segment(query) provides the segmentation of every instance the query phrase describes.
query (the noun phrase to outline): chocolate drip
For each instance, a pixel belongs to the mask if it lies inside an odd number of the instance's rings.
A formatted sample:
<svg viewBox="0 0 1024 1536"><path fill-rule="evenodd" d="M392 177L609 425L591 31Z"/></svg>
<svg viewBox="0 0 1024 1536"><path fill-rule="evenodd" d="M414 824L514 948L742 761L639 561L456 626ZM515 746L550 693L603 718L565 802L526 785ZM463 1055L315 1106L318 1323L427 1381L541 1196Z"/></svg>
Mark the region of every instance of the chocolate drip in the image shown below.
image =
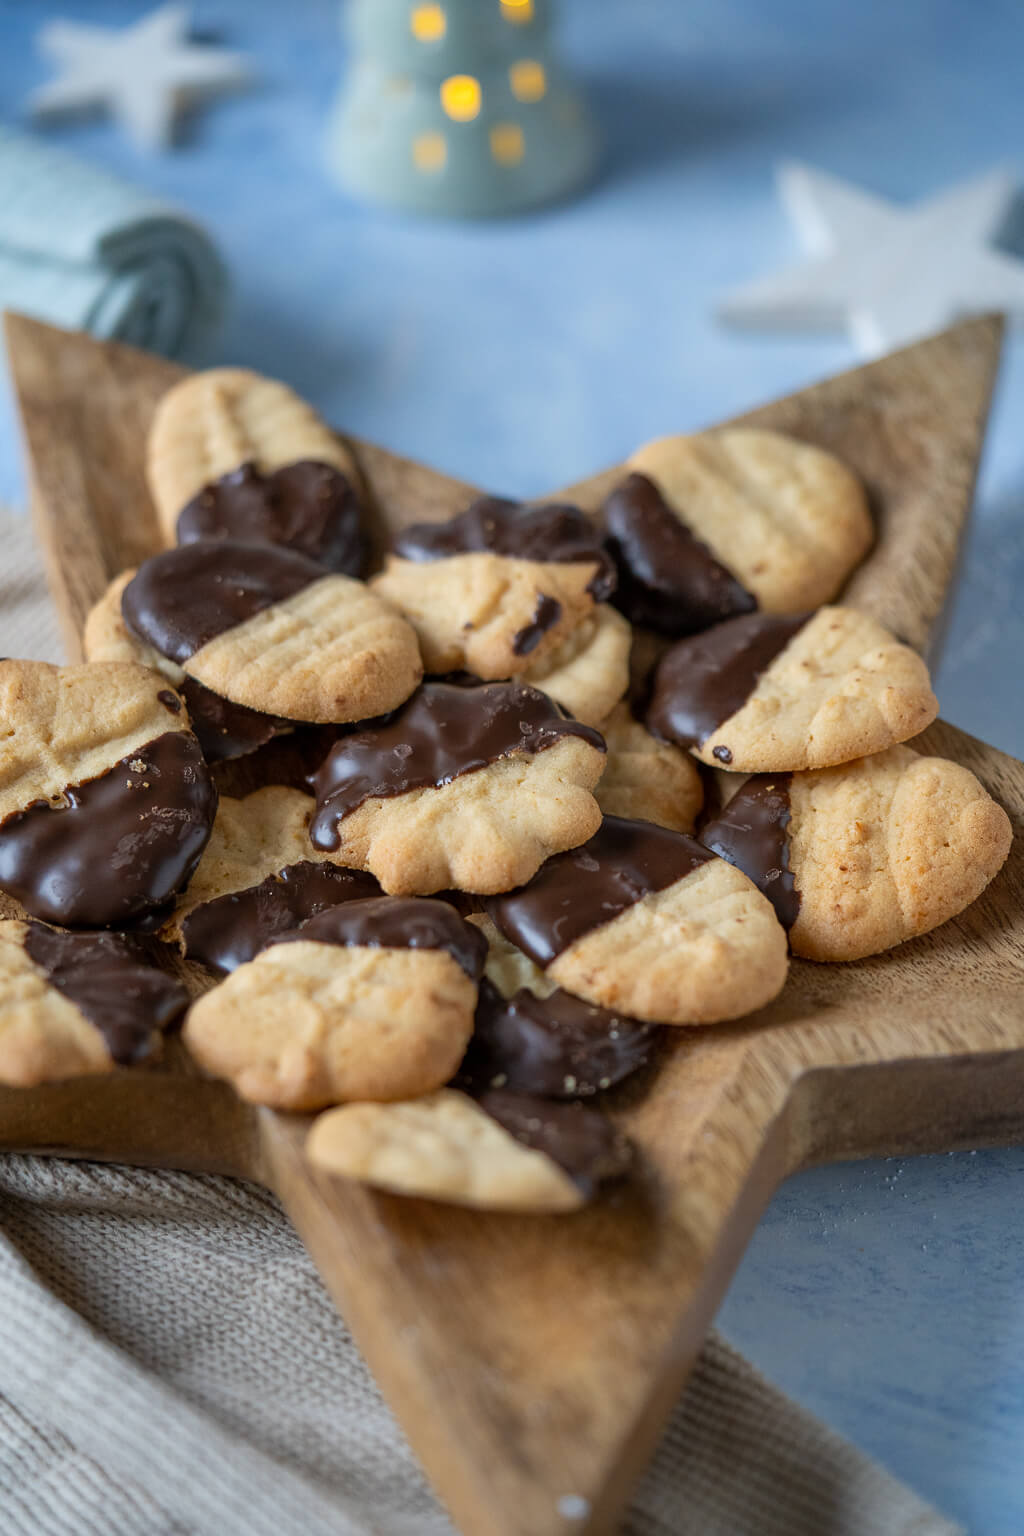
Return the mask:
<svg viewBox="0 0 1024 1536"><path fill-rule="evenodd" d="M464 921L451 905L427 898L381 897L350 901L324 910L294 930L274 940L275 944L306 941L343 946L364 946L397 949L446 949L471 979L477 980L482 974L487 952L487 942L479 928Z"/></svg>
<svg viewBox="0 0 1024 1536"><path fill-rule="evenodd" d="M295 550L317 561L327 569L359 578L364 572L368 550L362 527L360 501L349 479L333 465L304 459L265 475L254 463L248 461L203 488L184 508L177 521L177 538L180 545L202 540L236 540L274 544Z"/></svg>
<svg viewBox="0 0 1024 1536"><path fill-rule="evenodd" d="M199 741L204 756L209 764L232 760L248 755L277 736L290 733L294 728L292 722L228 701L187 675L182 682L180 690L186 701L191 728Z"/></svg>
<svg viewBox="0 0 1024 1536"><path fill-rule="evenodd" d="M734 619L674 645L659 662L646 723L654 735L687 747L700 746L724 723L746 704L762 675L808 621L811 615L786 616L755 614ZM723 761L732 761L724 756L727 748L716 754Z"/></svg>
<svg viewBox="0 0 1024 1536"><path fill-rule="evenodd" d="M587 1198L591 1198L600 1182L621 1176L627 1172L633 1160L631 1145L602 1112L581 1103L561 1103L538 1097L499 1090L489 1090L478 1097L479 1106L523 1145L548 1156L575 1182Z"/></svg>
<svg viewBox="0 0 1024 1536"><path fill-rule="evenodd" d="M91 781L66 787L63 806L38 801L0 822L0 887L10 892L35 916L63 926L121 926L172 897L190 879L208 838L216 810L217 795L195 737L189 732L170 732L139 748Z"/></svg>
<svg viewBox="0 0 1024 1536"><path fill-rule="evenodd" d="M380 887L372 875L320 861L303 861L288 866L255 885L206 901L187 914L181 926L187 957L227 974L251 959L276 938L328 908L343 902L380 895Z"/></svg>
<svg viewBox="0 0 1024 1536"><path fill-rule="evenodd" d="M667 888L712 859L713 855L693 838L650 823L606 815L599 831L583 846L551 857L528 884L508 894L485 898L485 908L498 929L537 964L544 967L585 934L609 922L650 893Z"/></svg>
<svg viewBox="0 0 1024 1536"><path fill-rule="evenodd" d="M559 621L563 612L562 605L555 599L545 594L540 594L530 624L518 631L514 637L512 648L515 655L519 656L531 654L543 638Z"/></svg>
<svg viewBox="0 0 1024 1536"><path fill-rule="evenodd" d="M791 773L755 775L748 779L715 818L706 824L700 834L700 841L716 854L742 870L772 903L780 922L788 931L799 914L800 896L788 863Z"/></svg>
<svg viewBox="0 0 1024 1536"><path fill-rule="evenodd" d="M459 1073L458 1084L470 1091L491 1086L558 1099L586 1098L617 1083L648 1063L657 1035L655 1027L590 1004L560 989L543 998L523 987L507 1000L487 978L481 981L474 1033Z"/></svg>
<svg viewBox="0 0 1024 1536"><path fill-rule="evenodd" d="M417 788L441 786L512 754L542 752L564 737L575 736L604 751L603 738L594 730L566 717L544 693L518 683L493 683L474 687L435 682L424 684L387 722L340 739L310 781L318 801L311 828L311 843L322 851L332 851L340 845L338 823L370 798L395 796Z"/></svg>
<svg viewBox="0 0 1024 1536"><path fill-rule="evenodd" d="M127 1066L145 1059L152 1051L155 1036L184 1012L188 999L185 988L177 981L143 961L136 948L129 940L114 934L63 933L33 922L28 925L25 941L26 953L46 974L48 982L70 1000L101 1033L113 1061Z"/></svg>
<svg viewBox="0 0 1024 1536"><path fill-rule="evenodd" d="M122 594L122 614L130 630L165 656L181 665L212 639L328 575L327 570L304 555L275 545L224 540L196 542L163 552L144 561Z"/></svg>
<svg viewBox="0 0 1024 1536"><path fill-rule="evenodd" d="M471 552L487 552L528 561L562 563L594 563L598 568L587 588L597 602L606 600L615 588L615 567L607 551L603 548L596 526L577 506L555 503L532 506L501 498L485 497L477 499L466 511L445 522L412 525L395 536L392 547L395 553L408 560L423 562Z"/></svg>
<svg viewBox="0 0 1024 1536"><path fill-rule="evenodd" d="M677 637L693 634L733 617L757 610L757 601L716 558L708 546L696 537L667 503L656 484L643 474L632 473L608 496L603 509L607 533L606 544L616 564L619 578L614 603L632 622Z"/></svg>

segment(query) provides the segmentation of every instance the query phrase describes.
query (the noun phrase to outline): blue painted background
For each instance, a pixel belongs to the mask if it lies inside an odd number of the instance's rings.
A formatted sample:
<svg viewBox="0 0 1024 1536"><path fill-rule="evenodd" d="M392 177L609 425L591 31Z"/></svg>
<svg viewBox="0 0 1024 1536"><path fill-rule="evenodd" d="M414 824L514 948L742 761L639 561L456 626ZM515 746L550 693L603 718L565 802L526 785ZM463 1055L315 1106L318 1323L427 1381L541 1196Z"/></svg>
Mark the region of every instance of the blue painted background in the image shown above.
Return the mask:
<svg viewBox="0 0 1024 1536"><path fill-rule="evenodd" d="M56 139L193 210L215 233L237 276L234 309L212 360L245 363L289 379L340 425L506 493L535 494L622 456L644 437L710 422L854 363L845 340L750 339L721 330L711 317L714 298L729 286L797 259L800 252L772 191L771 167L780 156L800 157L896 199L915 199L1002 162L1024 175L1024 5L1000 0L564 0L564 52L590 91L608 142L602 179L578 204L514 222L468 226L411 222L355 206L331 186L322 169L321 135L343 59L335 0L202 0L194 8L196 27L251 55L260 88L212 106L187 122L176 154L140 155L102 122L55 130ZM790 1182L773 1203L723 1308L726 1330L773 1378L982 1536L1015 1536L1024 1529L1024 1286L1020 1221L1024 1151L823 1169ZM1021 673L1024 635L1024 348L1016 341L1006 357L966 567L938 689L946 718L1024 755ZM55 13L121 26L149 8L135 0L0 0L0 119L18 122L27 92L48 73L32 46L35 28ZM20 501L23 489L9 401L0 401L0 500Z"/></svg>

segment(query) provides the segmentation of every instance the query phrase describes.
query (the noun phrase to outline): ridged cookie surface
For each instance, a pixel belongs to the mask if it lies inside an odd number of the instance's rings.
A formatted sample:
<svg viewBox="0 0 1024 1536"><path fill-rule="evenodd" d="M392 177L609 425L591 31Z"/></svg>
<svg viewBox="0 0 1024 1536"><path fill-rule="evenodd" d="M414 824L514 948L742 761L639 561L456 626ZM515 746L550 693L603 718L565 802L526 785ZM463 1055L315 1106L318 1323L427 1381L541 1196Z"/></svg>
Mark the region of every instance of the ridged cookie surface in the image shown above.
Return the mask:
<svg viewBox="0 0 1024 1536"><path fill-rule="evenodd" d="M563 643L521 674L522 681L545 692L579 721L596 726L607 717L628 689L632 635L630 626L618 611L606 604L600 604L578 625Z"/></svg>
<svg viewBox="0 0 1024 1536"><path fill-rule="evenodd" d="M629 704L623 701L599 726L607 747L607 764L594 794L604 814L633 819L648 820L682 833L692 833L703 802L703 788L699 771L690 755L673 744L657 740L632 714Z"/></svg>

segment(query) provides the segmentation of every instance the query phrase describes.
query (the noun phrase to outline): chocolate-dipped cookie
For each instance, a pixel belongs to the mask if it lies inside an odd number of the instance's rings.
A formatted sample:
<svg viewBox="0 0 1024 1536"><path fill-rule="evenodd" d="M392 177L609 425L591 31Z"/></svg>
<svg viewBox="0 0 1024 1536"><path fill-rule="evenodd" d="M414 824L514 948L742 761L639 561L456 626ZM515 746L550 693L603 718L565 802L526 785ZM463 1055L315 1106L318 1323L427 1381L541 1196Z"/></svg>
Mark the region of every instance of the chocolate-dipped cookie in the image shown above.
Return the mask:
<svg viewBox="0 0 1024 1536"><path fill-rule="evenodd" d="M310 833L313 846L352 867L368 870L393 894L426 894L451 888L480 894L504 890L529 878L549 854L585 840L597 827L601 814L591 792L604 766L604 743L598 732L566 717L544 694L516 682L467 686L428 682L391 719L339 739L311 781L318 802Z"/></svg>
<svg viewBox="0 0 1024 1536"><path fill-rule="evenodd" d="M308 405L287 386L247 370L220 368L192 375L167 392L157 407L147 445L147 476L167 542L224 539L275 543L309 556L330 570L361 577L368 552L353 460L344 446Z"/></svg>
<svg viewBox="0 0 1024 1536"><path fill-rule="evenodd" d="M680 638L754 610L786 614L816 607L832 599L872 543L873 528L865 494L858 480L831 454L781 434L746 428L727 428L692 436L661 439L640 449L628 462L629 475L613 490L604 507L608 546L620 575L615 602L634 623Z"/></svg>
<svg viewBox="0 0 1024 1536"><path fill-rule="evenodd" d="M907 747L895 747L841 767L812 772L755 775L745 781L717 817L702 828L701 842L740 869L766 894L789 933L792 952L815 961L847 961L878 953L937 927L972 903L1002 866L1011 845L1010 819L966 768L939 758L921 756Z"/></svg>
<svg viewBox="0 0 1024 1536"><path fill-rule="evenodd" d="M393 1192L493 1210L552 1212L576 1210L591 1198L600 1182L622 1176L631 1164L631 1148L606 1117L582 1104L560 1104L521 1095L492 1092L477 1100L449 1088L406 1103L347 1105L318 1117L307 1139L306 1152L311 1162L322 1170Z"/></svg>
<svg viewBox="0 0 1024 1536"><path fill-rule="evenodd" d="M67 927L124 926L166 904L188 882L210 834L218 799L181 698L158 674L137 665L116 663L59 668L42 662L0 661L0 885L34 916Z"/></svg>
<svg viewBox="0 0 1024 1536"><path fill-rule="evenodd" d="M703 788L699 770L690 755L673 744L658 740L632 714L629 704L623 701L600 726L607 748L606 769L594 793L603 813L631 819L648 820L680 832L692 833L703 802Z"/></svg>
<svg viewBox="0 0 1024 1536"><path fill-rule="evenodd" d="M162 1033L184 1010L188 997L181 984L144 961L132 941L111 933L69 933L37 922L0 921L0 1083L22 1087L134 1065L158 1053Z"/></svg>
<svg viewBox="0 0 1024 1536"><path fill-rule="evenodd" d="M183 1035L190 1052L207 1071L230 1080L243 1098L284 1109L310 1110L351 1099L386 1100L413 1097L437 1089L455 1073L468 1042L486 950L484 938L445 902L380 897L352 901L326 909L282 936L193 1005Z"/></svg>
<svg viewBox="0 0 1024 1536"><path fill-rule="evenodd" d="M372 580L373 588L397 604L417 630L427 673L442 674L463 668L488 681L516 676L541 665L613 589L615 581L614 567L593 524L578 508L557 504L529 507L496 498L482 498L447 523L416 525L397 535L384 571Z"/></svg>
<svg viewBox="0 0 1024 1536"><path fill-rule="evenodd" d="M315 805L311 797L291 788L271 785L239 800L222 795L211 837L194 876L160 935L178 943L187 957L226 974L254 957L270 942L326 908L347 901L381 895L380 887L372 875L341 867L311 846L308 829Z"/></svg>
<svg viewBox="0 0 1024 1536"><path fill-rule="evenodd" d="M783 986L787 969L786 939L769 902L744 875L687 836L644 822L606 816L600 830L585 845L550 859L524 888L487 899L485 909L499 931L541 968L555 985L593 1004L652 1023L703 1024L739 1017L769 1002Z"/></svg>
<svg viewBox="0 0 1024 1536"><path fill-rule="evenodd" d="M415 634L399 613L357 581L329 572L299 553L272 545L223 541L194 542L146 560L121 588L120 605L124 628L149 649L225 700L286 721L341 723L373 717L396 707L412 692L423 674ZM110 631L110 598L91 617L86 630L90 652L97 655L97 636Z"/></svg>
<svg viewBox="0 0 1024 1536"><path fill-rule="evenodd" d="M938 708L924 661L876 621L853 609L826 606L815 614L790 617L756 614L734 619L674 645L658 663L646 719L654 735L688 748L704 763L738 772L781 772L836 765L886 749L917 734L935 719Z"/></svg>

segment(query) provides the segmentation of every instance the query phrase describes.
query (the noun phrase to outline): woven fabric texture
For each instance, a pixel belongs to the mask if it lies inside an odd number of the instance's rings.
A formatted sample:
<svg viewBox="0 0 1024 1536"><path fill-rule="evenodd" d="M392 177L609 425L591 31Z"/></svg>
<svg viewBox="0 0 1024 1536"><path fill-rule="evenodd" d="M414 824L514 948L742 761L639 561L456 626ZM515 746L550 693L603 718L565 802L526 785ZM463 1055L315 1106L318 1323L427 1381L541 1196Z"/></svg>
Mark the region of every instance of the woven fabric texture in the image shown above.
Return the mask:
<svg viewBox="0 0 1024 1536"><path fill-rule="evenodd" d="M452 1536L452 1527L429 1487L276 1199L260 1188L220 1178L5 1155L0 1161L0 1524L5 1536ZM712 1334L623 1525L623 1536L953 1536L959 1528L769 1385L717 1335ZM0 654L60 659L59 638L26 520L0 519ZM584 1529L587 1511L567 1488L562 1513Z"/></svg>

